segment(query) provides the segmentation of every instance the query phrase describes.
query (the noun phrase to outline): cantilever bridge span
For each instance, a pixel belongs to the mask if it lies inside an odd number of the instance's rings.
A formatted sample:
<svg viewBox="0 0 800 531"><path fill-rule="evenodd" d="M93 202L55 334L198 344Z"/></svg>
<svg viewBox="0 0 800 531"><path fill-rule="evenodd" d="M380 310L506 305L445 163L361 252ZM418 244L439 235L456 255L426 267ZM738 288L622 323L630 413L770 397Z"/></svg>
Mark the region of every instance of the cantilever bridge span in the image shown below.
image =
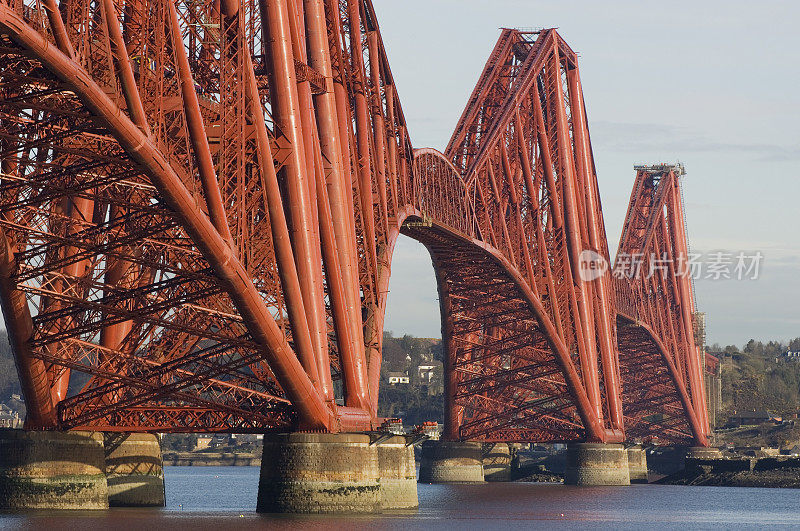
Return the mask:
<svg viewBox="0 0 800 531"><path fill-rule="evenodd" d="M692 335L693 297L689 281L666 273L619 280L608 274L586 278L585 253L610 263L576 55L555 31L503 30L445 152L413 148L372 5L369 0L0 0L0 298L26 400L28 428L121 431L362 431L376 428L383 324L394 243L401 232L420 241L430 250L438 281L446 356L446 436L457 440L619 442L627 438L656 438L705 445L708 432L699 353ZM667 167L661 172L640 170L620 247L625 253L669 252L674 260L688 253L677 176Z"/></svg>

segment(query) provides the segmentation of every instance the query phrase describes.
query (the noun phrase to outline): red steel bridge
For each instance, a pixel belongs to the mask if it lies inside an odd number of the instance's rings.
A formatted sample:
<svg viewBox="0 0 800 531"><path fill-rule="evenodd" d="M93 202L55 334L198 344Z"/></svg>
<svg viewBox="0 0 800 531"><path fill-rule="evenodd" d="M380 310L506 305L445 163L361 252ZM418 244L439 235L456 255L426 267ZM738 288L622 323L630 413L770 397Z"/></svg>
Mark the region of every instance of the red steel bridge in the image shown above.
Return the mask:
<svg viewBox="0 0 800 531"><path fill-rule="evenodd" d="M693 335L694 301L690 279L673 271L688 254L678 171L672 166L640 168L617 256L642 256L636 274L612 275L576 54L555 31L503 30L444 152L413 148L372 3L368 0L0 0L0 300L25 397L28 428L163 432L363 431L377 428L383 324L394 245L401 232L423 243L430 252L438 281L446 356L446 438L502 441L586 441L659 440L706 445L708 432L700 353Z"/></svg>

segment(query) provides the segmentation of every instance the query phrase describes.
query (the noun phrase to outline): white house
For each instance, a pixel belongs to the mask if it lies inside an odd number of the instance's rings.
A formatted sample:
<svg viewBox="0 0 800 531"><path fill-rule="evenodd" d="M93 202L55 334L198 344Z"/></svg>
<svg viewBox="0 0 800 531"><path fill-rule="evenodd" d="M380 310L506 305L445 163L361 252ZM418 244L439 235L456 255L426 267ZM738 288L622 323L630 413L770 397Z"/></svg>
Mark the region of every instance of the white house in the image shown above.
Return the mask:
<svg viewBox="0 0 800 531"><path fill-rule="evenodd" d="M397 372L390 372L388 376L388 380L390 385L405 384L409 384L410 380L409 376L403 373Z"/></svg>

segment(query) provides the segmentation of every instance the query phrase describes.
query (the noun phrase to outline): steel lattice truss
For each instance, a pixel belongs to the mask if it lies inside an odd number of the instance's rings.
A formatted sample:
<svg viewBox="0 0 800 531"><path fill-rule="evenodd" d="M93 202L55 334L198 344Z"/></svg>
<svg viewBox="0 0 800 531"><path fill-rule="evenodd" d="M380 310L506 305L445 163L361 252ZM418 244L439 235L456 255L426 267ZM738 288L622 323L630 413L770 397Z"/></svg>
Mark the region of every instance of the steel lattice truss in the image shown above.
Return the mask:
<svg viewBox="0 0 800 531"><path fill-rule="evenodd" d="M620 364L623 383L623 406L627 437L646 440L657 439L672 441L694 440L703 445L710 433L706 405L701 347L695 333L695 309L689 252L687 243L680 178L683 173L682 166L661 165L639 167L615 262L614 286L618 311L617 320Z"/></svg>
<svg viewBox="0 0 800 531"><path fill-rule="evenodd" d="M609 260L575 52L553 30L531 33L504 29L445 153L413 149L370 0L0 0L0 298L25 396L30 428L172 431L363 430L376 428L383 325L393 247L401 231L423 242L431 252L438 277L446 347L447 437L493 440L622 440L627 417L646 422L640 413L629 413L625 364L615 348L632 340L616 331L616 305L609 275L581 281L580 253L588 249ZM648 421L654 430L687 431L675 423Z"/></svg>

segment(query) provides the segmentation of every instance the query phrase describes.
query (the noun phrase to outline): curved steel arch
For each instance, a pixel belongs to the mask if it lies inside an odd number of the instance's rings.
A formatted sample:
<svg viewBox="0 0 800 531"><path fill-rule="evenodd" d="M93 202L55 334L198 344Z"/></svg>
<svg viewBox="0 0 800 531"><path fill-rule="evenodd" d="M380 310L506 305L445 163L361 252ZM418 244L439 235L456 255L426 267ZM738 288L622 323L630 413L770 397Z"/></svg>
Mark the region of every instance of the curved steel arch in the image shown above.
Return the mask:
<svg viewBox="0 0 800 531"><path fill-rule="evenodd" d="M693 403L669 350L649 326L622 314L618 314L618 332L623 391L623 406L626 417L626 434L629 439L650 442L686 443L691 442L699 446L708 445L707 433L702 426L702 420L698 418Z"/></svg>
<svg viewBox="0 0 800 531"><path fill-rule="evenodd" d="M454 438L477 438L485 440L571 440L585 438L592 440L620 439L622 432L605 429L590 405L585 387L564 340L558 333L549 313L524 276L503 253L482 239L468 189L454 165L438 151L428 148L415 151L414 193L415 203L402 209L390 233L391 248L401 232L423 243L431 253L437 277L442 308L443 333L449 364L445 371L446 387L447 436ZM467 349L457 347L456 332L473 335L484 343L482 349L491 349L493 340L501 340L507 343L501 352L472 361ZM459 377L459 365L471 363L486 382L502 382L505 393L494 396L473 386L470 381ZM473 297L478 304L468 307L455 301L453 290L472 291L483 282L493 282L492 293ZM465 409L467 416L476 416L473 423L491 414L493 422L474 430L462 427ZM464 331L464 322L476 319L478 314L486 322L480 331ZM496 310L510 305L504 318L481 309L491 305ZM380 293L388 294L389 268L380 284ZM542 384L553 379L555 372L564 380L554 387ZM383 317L387 298L384 294L376 314ZM553 403L553 414L531 419L532 414L547 411ZM472 282L466 285L457 278L471 273ZM509 315L514 315L515 324L507 323ZM568 426L559 430L552 425L558 423ZM519 328L522 321L527 323L528 330ZM491 404L478 407L478 400ZM390 250L386 262L391 263ZM375 330L382 333L382 324Z"/></svg>

